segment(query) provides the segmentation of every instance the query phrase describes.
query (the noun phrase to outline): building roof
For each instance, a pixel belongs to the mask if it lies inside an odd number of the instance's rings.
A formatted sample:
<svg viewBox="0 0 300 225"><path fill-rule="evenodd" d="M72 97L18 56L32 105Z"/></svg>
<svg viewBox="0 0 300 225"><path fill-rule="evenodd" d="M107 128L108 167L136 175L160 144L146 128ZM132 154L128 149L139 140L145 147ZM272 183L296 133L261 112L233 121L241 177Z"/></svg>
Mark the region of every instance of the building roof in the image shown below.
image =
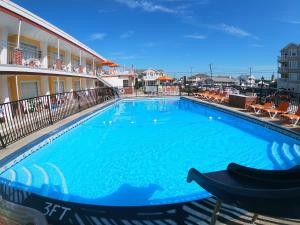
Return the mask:
<svg viewBox="0 0 300 225"><path fill-rule="evenodd" d="M206 74L197 74L189 77L187 78L189 79L201 78L205 78L209 76Z"/></svg>
<svg viewBox="0 0 300 225"><path fill-rule="evenodd" d="M212 77L213 82L228 83L234 83L236 80L234 78L230 77ZM211 78L207 78L207 80L211 80Z"/></svg>
<svg viewBox="0 0 300 225"><path fill-rule="evenodd" d="M289 43L288 45L284 47L281 51L285 50L292 47L300 48L300 44L293 43Z"/></svg>
<svg viewBox="0 0 300 225"><path fill-rule="evenodd" d="M2 12L18 19L38 28L47 32L52 35L57 36L57 38L64 40L83 50L96 57L102 60L107 60L104 57L85 45L73 37L57 27L29 11L16 4L11 1L5 0L6 1L2 0L0 2L0 12Z"/></svg>

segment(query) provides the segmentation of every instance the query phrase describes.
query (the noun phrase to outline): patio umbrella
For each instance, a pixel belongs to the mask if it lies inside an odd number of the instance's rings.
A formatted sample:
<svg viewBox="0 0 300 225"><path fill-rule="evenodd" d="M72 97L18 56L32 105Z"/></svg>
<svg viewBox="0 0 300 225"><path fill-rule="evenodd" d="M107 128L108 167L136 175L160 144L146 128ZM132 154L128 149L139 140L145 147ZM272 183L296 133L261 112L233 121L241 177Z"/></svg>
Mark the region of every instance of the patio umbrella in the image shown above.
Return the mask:
<svg viewBox="0 0 300 225"><path fill-rule="evenodd" d="M119 67L119 65L115 63L112 63L107 66L111 67Z"/></svg>
<svg viewBox="0 0 300 225"><path fill-rule="evenodd" d="M173 79L173 78L166 76L162 76L158 78L155 80L162 81L172 81Z"/></svg>
<svg viewBox="0 0 300 225"><path fill-rule="evenodd" d="M101 62L101 66L108 66L114 63L108 60L104 60L106 61Z"/></svg>

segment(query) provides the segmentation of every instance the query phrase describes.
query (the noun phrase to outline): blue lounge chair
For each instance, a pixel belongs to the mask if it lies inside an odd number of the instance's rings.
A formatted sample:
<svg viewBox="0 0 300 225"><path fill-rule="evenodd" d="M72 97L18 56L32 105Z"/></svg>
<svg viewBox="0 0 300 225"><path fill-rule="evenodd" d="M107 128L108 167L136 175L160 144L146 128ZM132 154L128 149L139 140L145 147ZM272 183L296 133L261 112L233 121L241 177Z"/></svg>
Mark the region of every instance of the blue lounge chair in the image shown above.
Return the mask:
<svg viewBox="0 0 300 225"><path fill-rule="evenodd" d="M216 206L211 222L213 225L216 221L216 217L221 207L222 202L224 202L249 211L255 213L255 217L253 221L256 219L258 214L274 217L278 217L294 219L300 219L300 170L299 165L289 170L262 170L254 169L234 164L230 164L227 168L227 170L208 173L201 173L195 169L190 169L187 179L187 182L195 181L199 185L219 199Z"/></svg>

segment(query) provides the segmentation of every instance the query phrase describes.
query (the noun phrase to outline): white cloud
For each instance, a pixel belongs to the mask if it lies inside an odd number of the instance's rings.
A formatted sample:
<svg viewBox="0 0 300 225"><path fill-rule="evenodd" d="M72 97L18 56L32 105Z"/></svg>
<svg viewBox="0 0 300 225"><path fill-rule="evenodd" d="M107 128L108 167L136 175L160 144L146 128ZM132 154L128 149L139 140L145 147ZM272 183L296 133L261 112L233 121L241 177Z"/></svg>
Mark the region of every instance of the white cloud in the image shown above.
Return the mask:
<svg viewBox="0 0 300 225"><path fill-rule="evenodd" d="M224 23L219 25L218 24L217 29L224 31L224 32L237 37L249 37L253 35L248 32L240 28L230 25L224 24Z"/></svg>
<svg viewBox="0 0 300 225"><path fill-rule="evenodd" d="M129 38L133 36L135 32L133 31L128 31L120 35L120 38L123 39Z"/></svg>
<svg viewBox="0 0 300 225"><path fill-rule="evenodd" d="M89 40L93 40L91 41L98 40L103 40L107 35L104 33L95 33L90 35Z"/></svg>
<svg viewBox="0 0 300 225"><path fill-rule="evenodd" d="M159 4L156 4L150 1L144 0L114 0L117 2L123 4L132 9L141 9L147 12L159 12L170 13L174 13L177 12L173 9L163 6Z"/></svg>
<svg viewBox="0 0 300 225"><path fill-rule="evenodd" d="M207 37L203 35L186 35L183 37L187 38L201 40L207 39Z"/></svg>

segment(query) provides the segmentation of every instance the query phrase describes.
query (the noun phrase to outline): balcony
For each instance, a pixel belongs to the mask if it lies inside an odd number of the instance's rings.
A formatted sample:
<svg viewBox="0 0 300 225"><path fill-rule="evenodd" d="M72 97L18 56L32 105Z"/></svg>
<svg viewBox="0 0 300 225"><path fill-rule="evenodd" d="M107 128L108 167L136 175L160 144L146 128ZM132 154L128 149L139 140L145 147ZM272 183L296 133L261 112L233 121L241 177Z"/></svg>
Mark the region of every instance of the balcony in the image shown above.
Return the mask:
<svg viewBox="0 0 300 225"><path fill-rule="evenodd" d="M86 77L95 78L95 74L93 68L86 68L82 66L75 64L72 65L72 62L67 63L64 57L62 57L59 59L54 59L53 54L47 54L37 48L20 48L18 49L16 45L11 43L4 44L0 42L0 49L6 49L7 53L7 57L3 60L3 57L0 57L1 61L0 60L1 70L4 74L5 72L9 73L11 72L22 73L20 72L29 73L37 73L53 75L63 75L82 76Z"/></svg>
<svg viewBox="0 0 300 225"><path fill-rule="evenodd" d="M10 43L9 42L7 49L7 63L13 65L13 64L22 66L26 67L35 68L41 68L42 66L42 51L38 49L17 49L16 46Z"/></svg>
<svg viewBox="0 0 300 225"><path fill-rule="evenodd" d="M278 73L282 73L280 74L284 73L288 73L289 72L289 68L287 67L278 67Z"/></svg>
<svg viewBox="0 0 300 225"><path fill-rule="evenodd" d="M278 58L278 62L288 62L288 56L279 56Z"/></svg>

